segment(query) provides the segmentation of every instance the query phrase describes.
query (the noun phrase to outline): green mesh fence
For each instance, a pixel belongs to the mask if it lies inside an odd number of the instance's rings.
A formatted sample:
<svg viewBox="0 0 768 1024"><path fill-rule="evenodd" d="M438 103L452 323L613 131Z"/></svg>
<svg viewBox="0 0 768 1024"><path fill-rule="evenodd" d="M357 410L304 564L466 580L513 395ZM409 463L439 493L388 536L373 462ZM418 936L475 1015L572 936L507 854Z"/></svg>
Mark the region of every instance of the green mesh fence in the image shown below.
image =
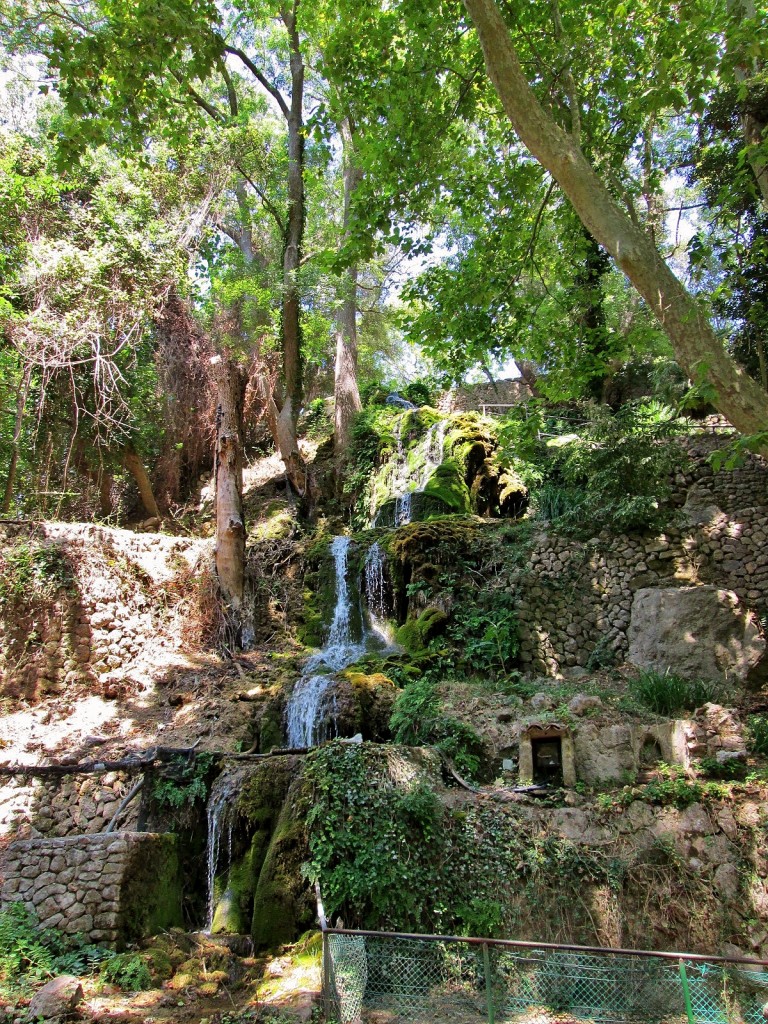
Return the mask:
<svg viewBox="0 0 768 1024"><path fill-rule="evenodd" d="M331 1014L343 1024L366 1020L377 1022L477 1022L484 1018L492 1024L681 1024L766 1024L762 1009L768 1000L768 975L757 965L672 958L608 951L597 951L444 939L327 932L326 937L326 982Z"/></svg>

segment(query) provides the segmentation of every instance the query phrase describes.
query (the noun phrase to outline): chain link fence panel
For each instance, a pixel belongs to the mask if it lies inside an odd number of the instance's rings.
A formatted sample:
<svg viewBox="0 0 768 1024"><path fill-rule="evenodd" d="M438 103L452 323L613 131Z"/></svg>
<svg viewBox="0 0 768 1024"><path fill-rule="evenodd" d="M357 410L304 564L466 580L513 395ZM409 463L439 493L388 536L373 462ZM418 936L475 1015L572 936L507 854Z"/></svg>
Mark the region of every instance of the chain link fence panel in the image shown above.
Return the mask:
<svg viewBox="0 0 768 1024"><path fill-rule="evenodd" d="M733 1024L766 1024L763 1008L768 1002L768 975L760 965L608 950L601 951L443 937L424 938L370 933L325 933L327 998L332 1015L343 1024L369 1020L381 1024L453 1024L472 1024L484 1018L491 1024Z"/></svg>

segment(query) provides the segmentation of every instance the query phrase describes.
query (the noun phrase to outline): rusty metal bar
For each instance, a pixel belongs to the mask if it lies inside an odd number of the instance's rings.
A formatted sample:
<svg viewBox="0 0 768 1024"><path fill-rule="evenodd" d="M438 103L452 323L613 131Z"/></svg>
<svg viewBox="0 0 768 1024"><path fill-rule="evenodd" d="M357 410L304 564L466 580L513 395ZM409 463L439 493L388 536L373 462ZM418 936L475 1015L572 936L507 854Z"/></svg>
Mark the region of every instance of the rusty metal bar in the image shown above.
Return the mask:
<svg viewBox="0 0 768 1024"><path fill-rule="evenodd" d="M683 958L686 962L729 963L768 967L768 960L763 959L662 951L656 951L605 947L583 946L572 944L565 944L460 936L390 932L356 929L325 928L324 932L328 934L349 935L376 938L384 938L451 943L463 943L471 945L538 950L562 950L582 953L609 954L621 956L634 956L665 959L678 961Z"/></svg>

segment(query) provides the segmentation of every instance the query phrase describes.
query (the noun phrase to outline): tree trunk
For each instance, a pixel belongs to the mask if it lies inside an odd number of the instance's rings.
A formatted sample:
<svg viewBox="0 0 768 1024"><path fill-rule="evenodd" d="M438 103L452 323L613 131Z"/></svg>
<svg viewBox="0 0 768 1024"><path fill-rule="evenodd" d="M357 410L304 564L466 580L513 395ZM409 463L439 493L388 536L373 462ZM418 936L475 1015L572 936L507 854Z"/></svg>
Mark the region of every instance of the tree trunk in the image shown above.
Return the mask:
<svg viewBox="0 0 768 1024"><path fill-rule="evenodd" d="M30 371L28 367L24 373L22 383L17 396L16 413L13 436L11 446L11 453L1 509L4 514L9 511L15 485L19 454L19 445L23 423L24 412L29 391L30 383Z"/></svg>
<svg viewBox="0 0 768 1024"><path fill-rule="evenodd" d="M277 433L276 440L291 485L301 498L305 496L308 484L306 466L298 448L297 423L303 397L301 335L301 307L298 275L301 262L305 221L303 108L304 70L294 4L294 11L282 13L290 41L291 100L287 119L288 133L288 211L283 258L282 334L284 386L284 398L276 423Z"/></svg>
<svg viewBox="0 0 768 1024"><path fill-rule="evenodd" d="M230 607L239 616L242 606L244 590L245 532L242 498L243 472L242 416L246 380L244 371L230 357L214 356L211 362L217 386L216 441L214 471L215 479L216 531L216 568L222 593Z"/></svg>
<svg viewBox="0 0 768 1024"><path fill-rule="evenodd" d="M764 141L766 137L766 123L749 108L750 98L748 93L746 101L742 102L740 116L746 147L747 160L758 184L763 212L768 212L768 161L765 156ZM748 87L751 79L758 77L761 69L756 59L749 54L740 53L734 69L737 82ZM729 10L740 22L746 19L755 20L757 12L753 0L731 0L728 5Z"/></svg>
<svg viewBox="0 0 768 1024"><path fill-rule="evenodd" d="M128 444L123 453L123 465L133 478L137 486L143 507L149 517L161 519L161 515L154 495L150 479L141 459L132 444Z"/></svg>
<svg viewBox="0 0 768 1024"><path fill-rule="evenodd" d="M343 283L343 300L337 316L335 371L335 405L334 444L337 460L347 449L351 436L351 428L355 415L362 409L357 380L357 291L358 269L356 263L347 269ZM362 178L362 171L356 166L352 130L348 120L340 127L344 146L344 190L343 241L348 240L350 232L351 206L353 195Z"/></svg>
<svg viewBox="0 0 768 1024"><path fill-rule="evenodd" d="M764 392L726 352L696 301L667 266L649 239L635 226L615 202L573 139L560 129L540 105L521 68L506 25L494 0L463 0L466 8L476 27L484 55L487 72L521 141L559 184L589 232L606 249L656 315L670 339L678 361L692 380L710 383L716 394L716 406L740 432L751 434L768 429L768 401Z"/></svg>

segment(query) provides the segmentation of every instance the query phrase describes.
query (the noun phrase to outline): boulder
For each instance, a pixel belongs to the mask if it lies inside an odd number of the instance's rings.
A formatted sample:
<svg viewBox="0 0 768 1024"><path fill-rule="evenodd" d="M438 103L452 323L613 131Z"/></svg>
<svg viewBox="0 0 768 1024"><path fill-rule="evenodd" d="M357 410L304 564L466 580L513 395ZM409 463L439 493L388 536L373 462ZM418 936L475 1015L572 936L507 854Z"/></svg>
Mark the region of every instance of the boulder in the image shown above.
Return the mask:
<svg viewBox="0 0 768 1024"><path fill-rule="evenodd" d="M580 717L592 711L597 711L603 708L603 702L599 697L582 693L578 693L568 702L568 710L575 716Z"/></svg>
<svg viewBox="0 0 768 1024"><path fill-rule="evenodd" d="M743 682L760 661L765 651L765 643L751 614L743 609L735 593L712 586L703 586L680 588L646 588L637 591L634 598L628 634L629 644L628 660L639 668L670 672L689 678L697 678L722 682L731 681Z"/></svg>
<svg viewBox="0 0 768 1024"><path fill-rule="evenodd" d="M45 1021L62 1020L72 1014L84 998L82 986L78 978L73 976L63 975L52 980L45 985L35 994L30 1003L28 1011L29 1019L36 1021L41 1019Z"/></svg>

